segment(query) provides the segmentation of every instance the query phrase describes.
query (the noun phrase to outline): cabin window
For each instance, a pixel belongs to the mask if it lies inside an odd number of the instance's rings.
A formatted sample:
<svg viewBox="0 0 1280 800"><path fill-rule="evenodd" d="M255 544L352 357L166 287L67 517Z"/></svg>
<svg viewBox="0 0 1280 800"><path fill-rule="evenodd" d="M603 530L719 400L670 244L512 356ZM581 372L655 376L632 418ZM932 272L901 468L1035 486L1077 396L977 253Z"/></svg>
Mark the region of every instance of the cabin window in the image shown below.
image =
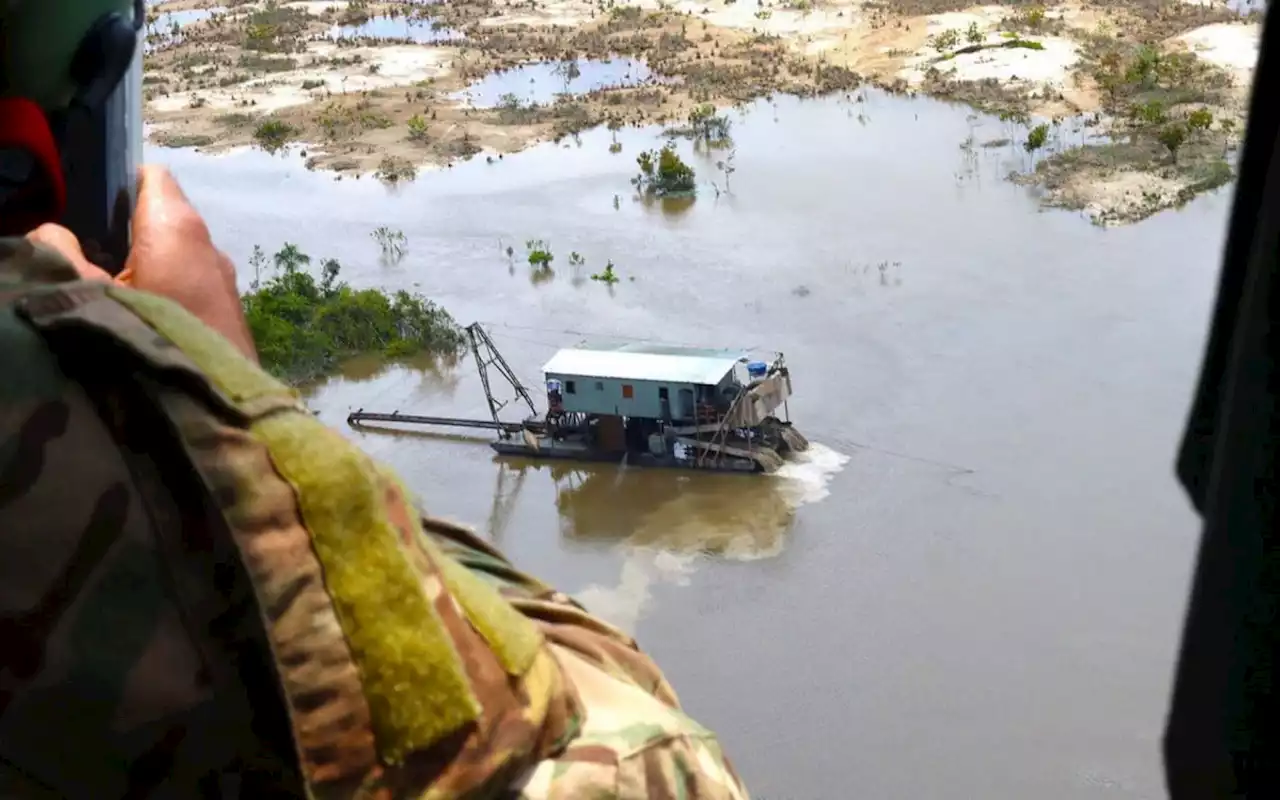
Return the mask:
<svg viewBox="0 0 1280 800"><path fill-rule="evenodd" d="M604 391L604 383L601 381L595 381L595 391Z"/></svg>
<svg viewBox="0 0 1280 800"><path fill-rule="evenodd" d="M575 381L570 380L565 382L565 390L567 394L576 394L576 385Z"/></svg>
<svg viewBox="0 0 1280 800"><path fill-rule="evenodd" d="M623 384L621 388L622 390L622 397L628 399L633 398L634 394L633 386L628 384Z"/></svg>
<svg viewBox="0 0 1280 800"><path fill-rule="evenodd" d="M660 387L658 390L658 395L660 400L669 400L668 387Z"/></svg>

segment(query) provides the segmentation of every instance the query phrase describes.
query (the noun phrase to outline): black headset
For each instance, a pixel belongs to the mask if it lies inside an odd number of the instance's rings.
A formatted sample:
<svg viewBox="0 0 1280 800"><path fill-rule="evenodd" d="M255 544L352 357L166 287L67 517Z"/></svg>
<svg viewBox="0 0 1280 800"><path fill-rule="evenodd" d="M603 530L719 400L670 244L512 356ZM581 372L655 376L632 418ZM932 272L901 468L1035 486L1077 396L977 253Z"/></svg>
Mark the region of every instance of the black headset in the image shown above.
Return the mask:
<svg viewBox="0 0 1280 800"><path fill-rule="evenodd" d="M93 109L101 106L127 73L142 39L141 32L145 25L146 13L144 0L134 0L132 21L120 12L111 12L101 17L91 26L75 52L70 68L71 77L77 88L72 104Z"/></svg>

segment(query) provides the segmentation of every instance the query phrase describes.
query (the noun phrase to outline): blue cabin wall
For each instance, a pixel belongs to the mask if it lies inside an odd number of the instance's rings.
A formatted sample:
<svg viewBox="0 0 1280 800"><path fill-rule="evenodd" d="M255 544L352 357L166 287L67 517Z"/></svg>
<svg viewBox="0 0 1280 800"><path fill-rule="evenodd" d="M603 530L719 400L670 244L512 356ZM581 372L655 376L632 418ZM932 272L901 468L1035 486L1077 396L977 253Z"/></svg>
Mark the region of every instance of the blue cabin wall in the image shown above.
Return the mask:
<svg viewBox="0 0 1280 800"><path fill-rule="evenodd" d="M652 381L610 379L548 373L544 376L548 380L559 380L562 386L562 405L565 412L612 415L656 419L665 417L659 390L667 388L672 413L677 415L680 389L687 390L698 396L694 384ZM624 386L631 386L631 397L624 396Z"/></svg>

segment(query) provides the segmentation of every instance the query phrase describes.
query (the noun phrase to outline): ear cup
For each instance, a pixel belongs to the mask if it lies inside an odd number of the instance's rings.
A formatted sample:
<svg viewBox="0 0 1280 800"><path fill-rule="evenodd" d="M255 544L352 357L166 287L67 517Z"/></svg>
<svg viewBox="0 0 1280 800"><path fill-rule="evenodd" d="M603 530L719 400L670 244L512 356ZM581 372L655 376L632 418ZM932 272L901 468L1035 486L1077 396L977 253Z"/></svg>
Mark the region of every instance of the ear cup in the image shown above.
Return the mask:
<svg viewBox="0 0 1280 800"><path fill-rule="evenodd" d="M71 76L79 88L74 103L92 108L100 106L112 92L129 69L139 42L139 32L133 22L120 13L114 12L102 17L92 26L79 46L71 63Z"/></svg>

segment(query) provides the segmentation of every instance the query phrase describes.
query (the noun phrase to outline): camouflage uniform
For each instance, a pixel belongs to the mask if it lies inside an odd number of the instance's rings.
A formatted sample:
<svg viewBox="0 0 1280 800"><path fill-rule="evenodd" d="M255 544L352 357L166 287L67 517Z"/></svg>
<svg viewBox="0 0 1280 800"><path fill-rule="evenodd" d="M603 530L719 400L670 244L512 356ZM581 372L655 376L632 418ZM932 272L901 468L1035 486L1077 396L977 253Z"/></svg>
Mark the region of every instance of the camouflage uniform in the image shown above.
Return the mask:
<svg viewBox="0 0 1280 800"><path fill-rule="evenodd" d="M747 798L747 794L712 735L680 712L677 699L657 668L623 633L595 619L566 596L515 570L502 556L467 530L420 515L396 477L309 414L295 394L241 357L229 343L168 300L104 283L82 282L62 259L23 240L0 240L0 767L0 797L96 797L527 798Z"/></svg>

